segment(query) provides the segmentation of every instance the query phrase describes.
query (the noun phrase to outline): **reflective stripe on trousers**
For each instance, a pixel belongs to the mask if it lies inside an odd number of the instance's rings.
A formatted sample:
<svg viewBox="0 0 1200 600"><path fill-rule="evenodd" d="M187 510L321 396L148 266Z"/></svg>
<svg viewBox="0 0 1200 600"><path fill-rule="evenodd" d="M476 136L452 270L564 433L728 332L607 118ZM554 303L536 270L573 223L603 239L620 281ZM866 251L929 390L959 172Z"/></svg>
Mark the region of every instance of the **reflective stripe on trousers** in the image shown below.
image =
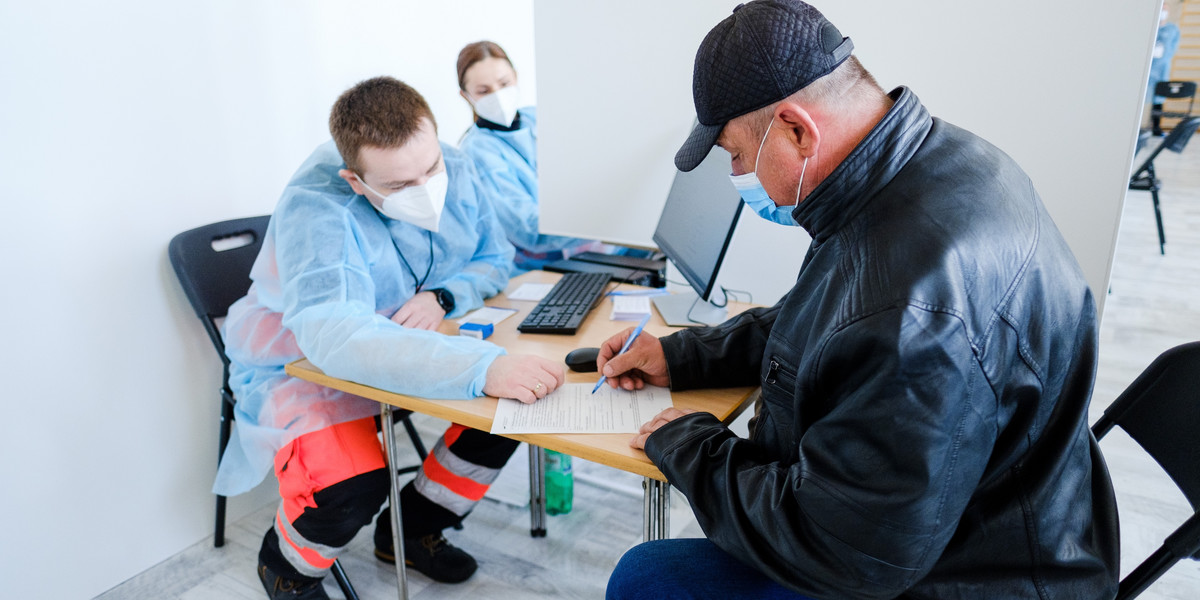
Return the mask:
<svg viewBox="0 0 1200 600"><path fill-rule="evenodd" d="M467 428L461 425L455 424L450 427L428 455L414 482L417 492L434 503L461 517L469 512L482 497L500 472L500 468L493 468L473 463L455 454L451 449Z"/></svg>
<svg viewBox="0 0 1200 600"><path fill-rule="evenodd" d="M279 540L279 553L296 572L309 577L323 576L357 531L370 520L386 497L385 476L385 463L374 419L368 417L335 425L298 437L276 454L275 465L281 499L274 524ZM357 489L339 493L329 488L345 483ZM375 477L358 477L374 472Z"/></svg>

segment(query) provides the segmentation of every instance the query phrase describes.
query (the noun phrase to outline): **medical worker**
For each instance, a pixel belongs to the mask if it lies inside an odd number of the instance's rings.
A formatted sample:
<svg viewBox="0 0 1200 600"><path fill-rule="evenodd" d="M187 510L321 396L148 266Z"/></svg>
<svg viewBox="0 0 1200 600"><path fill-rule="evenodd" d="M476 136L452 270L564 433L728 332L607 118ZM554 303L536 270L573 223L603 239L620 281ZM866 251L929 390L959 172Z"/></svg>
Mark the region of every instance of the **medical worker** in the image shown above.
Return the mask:
<svg viewBox="0 0 1200 600"><path fill-rule="evenodd" d="M486 341L437 333L442 319L461 316L504 288L511 269L512 251L494 215L489 189L481 185L471 161L455 148L438 143L434 118L424 99L410 86L386 76L358 83L334 103L329 122L333 140L318 147L288 183L272 217L247 295L231 307L224 329L236 405L237 428L220 464L214 491L228 496L250 490L274 468L282 503L259 551L258 573L270 598L327 598L320 581L357 532L372 519L388 495L389 479L377 434L378 403L287 376L283 365L304 356L329 375L394 392L429 398L464 399L487 394L533 402L563 383L563 369L553 361L531 356L514 356ZM458 524L481 497L515 449L517 442L453 424L437 443L414 480L401 490L407 564L438 582L462 582L476 571L476 560L444 539L442 529ZM381 513L375 532L376 556L394 562L388 513Z"/></svg>
<svg viewBox="0 0 1200 600"><path fill-rule="evenodd" d="M1160 11L1160 20L1156 35L1148 81L1148 96L1150 96L1152 135L1160 137L1165 135L1161 125L1161 115L1165 98L1154 94L1157 83L1169 80L1173 57L1178 48L1181 34L1178 25L1168 21L1169 12L1165 5Z"/></svg>
<svg viewBox="0 0 1200 600"><path fill-rule="evenodd" d="M495 42L482 41L469 44L460 51L457 63L457 72L461 95L472 107L475 121L459 142L459 148L473 160L485 184L493 188L497 197L496 212L509 240L516 248L515 263L519 270L537 269L545 264L586 251L606 251L608 246L598 242L568 237L539 234L536 135L537 114L534 106L519 108L520 99L516 72L505 51Z"/></svg>

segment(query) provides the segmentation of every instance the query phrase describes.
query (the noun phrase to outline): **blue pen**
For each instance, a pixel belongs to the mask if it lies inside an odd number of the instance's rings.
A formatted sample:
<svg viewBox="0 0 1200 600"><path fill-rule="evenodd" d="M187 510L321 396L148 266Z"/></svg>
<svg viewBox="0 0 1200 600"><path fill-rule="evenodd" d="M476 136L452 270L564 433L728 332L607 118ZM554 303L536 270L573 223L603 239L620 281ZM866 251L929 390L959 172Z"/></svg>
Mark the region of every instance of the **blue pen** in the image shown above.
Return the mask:
<svg viewBox="0 0 1200 600"><path fill-rule="evenodd" d="M616 356L618 356L626 352L634 341L640 334L650 318L651 314L646 314L626 341ZM591 393L596 393L606 380L606 376L602 375Z"/></svg>

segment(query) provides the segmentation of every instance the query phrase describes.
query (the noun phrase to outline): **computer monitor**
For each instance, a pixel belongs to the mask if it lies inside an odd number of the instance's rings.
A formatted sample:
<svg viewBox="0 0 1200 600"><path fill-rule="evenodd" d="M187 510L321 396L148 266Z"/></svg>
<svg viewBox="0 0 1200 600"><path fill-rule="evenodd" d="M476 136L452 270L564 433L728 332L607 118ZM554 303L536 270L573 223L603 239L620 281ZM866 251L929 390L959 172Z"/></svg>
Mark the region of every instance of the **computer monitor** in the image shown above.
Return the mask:
<svg viewBox="0 0 1200 600"><path fill-rule="evenodd" d="M653 302L669 325L713 324L725 320L725 309L709 302L715 289L718 272L735 229L744 203L729 178L731 167L729 152L715 146L705 160L691 172L677 172L652 239L662 252L672 261L695 292L656 297Z"/></svg>

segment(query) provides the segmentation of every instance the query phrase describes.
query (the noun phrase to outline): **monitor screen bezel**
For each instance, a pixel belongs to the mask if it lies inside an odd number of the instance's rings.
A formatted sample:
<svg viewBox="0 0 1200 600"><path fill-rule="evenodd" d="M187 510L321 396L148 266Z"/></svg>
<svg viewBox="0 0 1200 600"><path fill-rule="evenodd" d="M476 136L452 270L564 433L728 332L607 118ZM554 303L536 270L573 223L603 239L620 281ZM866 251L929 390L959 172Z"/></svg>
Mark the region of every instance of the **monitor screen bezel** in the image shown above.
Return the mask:
<svg viewBox="0 0 1200 600"><path fill-rule="evenodd" d="M702 301L708 302L716 286L716 281L721 270L725 256L735 232L745 203L730 184L731 198L735 198L737 204L721 242L720 249L710 274L706 277L697 270L695 266L681 262L678 258L681 254L673 245L672 241L663 236L663 225L662 220L669 206L665 203L654 233L652 239L657 246L675 265ZM682 172L677 172L676 177L686 174ZM671 202L672 197L668 195L667 203Z"/></svg>

